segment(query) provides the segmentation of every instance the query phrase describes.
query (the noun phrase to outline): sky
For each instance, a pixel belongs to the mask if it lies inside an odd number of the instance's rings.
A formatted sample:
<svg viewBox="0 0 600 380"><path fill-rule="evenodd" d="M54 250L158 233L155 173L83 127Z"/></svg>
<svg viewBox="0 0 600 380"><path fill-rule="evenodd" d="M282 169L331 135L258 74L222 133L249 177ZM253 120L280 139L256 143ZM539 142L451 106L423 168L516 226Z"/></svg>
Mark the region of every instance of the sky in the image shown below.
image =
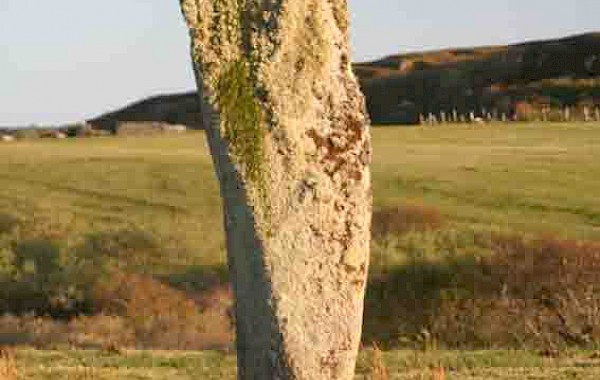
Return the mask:
<svg viewBox="0 0 600 380"><path fill-rule="evenodd" d="M193 90L194 81L189 60L187 32L179 12L177 0L114 0L92 1L70 0L0 0L0 126L67 123L83 120L152 95ZM417 1L395 0L348 0L352 16L352 40L354 61L363 61L403 52L453 47L501 44L565 36L590 31L600 31L600 0L423 0Z"/></svg>

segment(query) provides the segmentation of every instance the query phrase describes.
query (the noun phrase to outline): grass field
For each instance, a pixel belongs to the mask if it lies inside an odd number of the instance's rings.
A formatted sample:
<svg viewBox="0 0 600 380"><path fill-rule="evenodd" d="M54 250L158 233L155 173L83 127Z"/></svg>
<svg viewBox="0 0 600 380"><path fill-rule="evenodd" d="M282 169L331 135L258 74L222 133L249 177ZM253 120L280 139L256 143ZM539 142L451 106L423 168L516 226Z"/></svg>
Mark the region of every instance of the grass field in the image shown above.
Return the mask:
<svg viewBox="0 0 600 380"><path fill-rule="evenodd" d="M460 126L444 128L375 128L373 135L374 154L373 173L376 208L412 201L436 207L453 223L503 230L533 233L549 233L576 239L600 239L600 124L572 125L513 124L478 127ZM176 246L188 250L185 257L165 257L165 265L223 264L224 249L218 189L202 133L191 133L184 136L119 139L59 140L24 141L0 146L0 210L27 218L33 217L60 235L71 238L99 230L133 227L150 230Z"/></svg>
<svg viewBox="0 0 600 380"><path fill-rule="evenodd" d="M457 223L488 228L531 233L547 233L577 239L600 239L600 124L543 124L499 125L492 127L476 127L379 129L374 132L374 185L376 206L413 199L439 208L448 218Z"/></svg>
<svg viewBox="0 0 600 380"><path fill-rule="evenodd" d="M385 341L391 348L410 338L413 347L423 327L432 328L441 346L477 348L563 348L563 334L585 341L574 345L594 349L600 347L600 331L587 333L587 326L600 327L599 269L600 242L600 123L581 124L519 124L430 128L375 128L373 174L376 217L381 219L381 210L413 209L426 225L435 224L435 229L393 236L380 236L373 242L372 273L366 309L365 336L368 341ZM83 243L110 251L119 240L126 248L119 258L128 272L166 278L172 283L191 283L208 271L224 274L224 250L219 193L202 132L193 132L180 136L62 140L34 140L0 144L0 214L18 218L19 230L8 237L2 235L3 222L0 217L0 276L7 260L3 253L20 248L17 238L30 242L40 238L57 243L61 259ZM72 378L77 379L126 379L192 378L190 372L199 370L198 378L226 378L233 376L234 357L213 352L189 353L127 351L126 356L99 352L20 350L16 358L24 379ZM447 378L466 379L568 378L589 379L600 377L600 363L586 350L555 359L543 358L532 351L388 351L383 356L394 378L429 379L429 366L442 365L449 370ZM558 318L545 310L538 293L554 291L557 286L556 300L567 313ZM498 241L489 233L530 238L553 236L571 241L533 242L507 239ZM580 296L591 302L570 304L582 282L591 286ZM541 311L549 315L533 332L527 323ZM160 284L142 285L173 299ZM369 354L364 354L359 373L366 374ZM148 243L144 235L122 231L143 231L159 243ZM500 328L516 326L514 331L494 331L490 325ZM128 250L134 242L142 248ZM569 329L560 324L566 317ZM568 272L565 280L555 277Z"/></svg>
<svg viewBox="0 0 600 380"><path fill-rule="evenodd" d="M16 357L16 366L22 380L52 380L56 379L87 380L117 380L134 379L155 380L170 379L177 380L198 379L217 380L235 379L235 355L216 352L203 352L127 351L118 354L98 351L44 351L20 350ZM600 377L600 360L597 353L582 351L569 352L558 358L548 358L533 352L517 351L428 352L416 351L393 351L382 354L378 365L383 363L387 369L390 379L422 380L437 379L443 380L460 379L468 380L565 379L591 380ZM373 371L373 354L371 350L362 352L358 362L356 379L375 379ZM433 377L444 367L445 378Z"/></svg>

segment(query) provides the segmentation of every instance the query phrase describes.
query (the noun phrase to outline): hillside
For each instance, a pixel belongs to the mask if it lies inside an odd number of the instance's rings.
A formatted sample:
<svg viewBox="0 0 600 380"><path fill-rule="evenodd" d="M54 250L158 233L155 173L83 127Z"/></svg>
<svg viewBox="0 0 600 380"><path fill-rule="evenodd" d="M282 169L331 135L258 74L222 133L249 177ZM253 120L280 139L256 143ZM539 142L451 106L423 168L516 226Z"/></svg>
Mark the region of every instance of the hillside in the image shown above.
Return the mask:
<svg viewBox="0 0 600 380"><path fill-rule="evenodd" d="M369 111L374 121L380 123L409 122L416 119L419 113L429 113L450 112L454 109L463 114L473 110L478 114L483 107L489 111L494 109L509 114L514 113L519 103L529 104L534 109L544 105L556 107L590 104L600 104L600 33L592 33L562 39L532 42L507 46L499 46L468 49L451 49L439 51L390 56L374 62L356 64L355 69L367 98Z"/></svg>
<svg viewBox="0 0 600 380"><path fill-rule="evenodd" d="M145 122L154 121L185 125L191 128L200 129L201 125L200 114L198 110L197 98L195 92L177 94L163 95L148 98L132 104L128 105L121 109L101 115L88 121L92 125L97 128L112 131L116 128L117 122L129 121L130 122Z"/></svg>
<svg viewBox="0 0 600 380"><path fill-rule="evenodd" d="M415 123L419 114L450 112L455 109L462 114L472 110L479 114L483 108L513 115L520 105L527 104L526 109L534 109L547 105L557 108L567 105L578 106L585 104L600 105L600 32L552 40L530 42L514 45L456 49L395 55L371 62L354 64L354 69L366 94L369 111L374 123ZM90 120L91 124L103 129L114 129L117 121L162 121L194 127L201 127L194 93L184 93L150 98ZM524 119L528 115L518 115Z"/></svg>

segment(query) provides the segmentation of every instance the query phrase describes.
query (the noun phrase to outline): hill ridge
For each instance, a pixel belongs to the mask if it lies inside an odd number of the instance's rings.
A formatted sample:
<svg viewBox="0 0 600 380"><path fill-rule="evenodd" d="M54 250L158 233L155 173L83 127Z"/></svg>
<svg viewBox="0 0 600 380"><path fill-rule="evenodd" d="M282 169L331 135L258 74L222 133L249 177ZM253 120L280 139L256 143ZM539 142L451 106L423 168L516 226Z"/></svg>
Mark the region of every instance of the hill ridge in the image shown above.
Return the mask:
<svg viewBox="0 0 600 380"><path fill-rule="evenodd" d="M369 112L374 123L415 123L421 114L457 111L461 113L486 109L509 114L517 113L521 104L528 104L531 111L542 105L560 107L584 104L600 105L600 32L589 32L553 39L529 41L508 45L493 45L469 48L464 47L389 55L376 60L353 64L354 70L366 95ZM193 128L201 128L201 119L198 110L196 92L156 95L131 103L123 108L112 111L87 121L100 129L114 130L119 121L155 121L187 125Z"/></svg>

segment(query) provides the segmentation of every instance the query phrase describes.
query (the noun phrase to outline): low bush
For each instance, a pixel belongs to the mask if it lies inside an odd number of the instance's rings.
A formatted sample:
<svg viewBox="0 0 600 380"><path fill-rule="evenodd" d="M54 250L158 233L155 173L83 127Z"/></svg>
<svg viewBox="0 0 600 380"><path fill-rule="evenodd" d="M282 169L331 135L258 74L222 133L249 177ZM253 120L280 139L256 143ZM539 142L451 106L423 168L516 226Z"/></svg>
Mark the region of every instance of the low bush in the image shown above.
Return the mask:
<svg viewBox="0 0 600 380"><path fill-rule="evenodd" d="M170 349L187 349L213 347L227 347L232 340L232 327L227 308L215 302L208 302L199 305L186 293L175 289L147 275L128 274L116 272L108 281L100 284L96 288L94 297L97 309L103 314L124 316L133 329L137 346ZM224 297L216 297L215 300L220 302Z"/></svg>
<svg viewBox="0 0 600 380"><path fill-rule="evenodd" d="M150 349L229 349L233 341L233 327L231 319L231 295L227 288L194 297L166 285L149 276L119 273L115 273L110 279L96 288L97 296L94 314L77 316L67 319L58 319L47 316L23 315L6 315L0 318L0 345L27 345L42 349L80 348L87 349L111 349L127 348Z"/></svg>
<svg viewBox="0 0 600 380"><path fill-rule="evenodd" d="M553 350L571 346L593 348L600 346L600 244L547 238L531 238L444 226L443 217L433 209L412 205L375 211L373 223L374 238L365 308L364 343L378 342L382 347L513 348L548 348ZM18 233L8 233L0 237L0 313L14 315L0 320L0 344L29 344L45 348L55 345L82 347L128 347L178 349L227 348L233 343L233 297L225 269L220 267L194 267L183 273L152 274L144 270L159 261L165 250L157 239L148 233L132 229L90 234L75 244L67 244L45 234L37 235L17 228Z"/></svg>
<svg viewBox="0 0 600 380"><path fill-rule="evenodd" d="M455 239L456 235L447 231L421 234L421 240L429 241L430 251L437 251L439 255L415 255L415 248L405 252L407 236L388 249L405 258L404 262L397 260L383 270L375 264L369 285L366 303L365 336L366 341L377 341L390 346L421 346L425 339L448 348L559 348L571 346L594 348L600 344L600 245L548 238L530 239L518 236L506 236L472 233L472 244L455 244L469 239Z"/></svg>
<svg viewBox="0 0 600 380"><path fill-rule="evenodd" d="M60 246L52 241L41 239L33 239L14 242L9 246L4 248L3 253L5 264L2 279L2 286L0 290L0 313L17 313L35 311L42 314L52 314L58 316L61 309L70 308L67 304L62 304L65 299L69 280L60 261Z"/></svg>
<svg viewBox="0 0 600 380"><path fill-rule="evenodd" d="M159 244L151 234L135 230L111 231L87 235L79 244L69 245L61 240L53 239L54 234L37 233L33 230L25 230L0 241L0 313L50 315L54 317L69 318L79 315L92 313L95 309L94 289L116 269L125 271L142 270L146 269L150 260L158 260L163 253Z"/></svg>
<svg viewBox="0 0 600 380"><path fill-rule="evenodd" d="M83 243L76 248L76 254L90 258L94 256L110 261L115 265L122 267L132 269L145 269L164 260L164 249L154 235L148 232L136 229L122 229L111 231L104 231L87 235Z"/></svg>
<svg viewBox="0 0 600 380"><path fill-rule="evenodd" d="M233 340L231 317L231 296L229 287L210 280L202 290L188 285L188 275L176 278L163 277L165 281L149 274L138 274L134 271L147 269L150 261L159 260L164 251L152 234L136 230L122 230L97 233L86 236L78 243L70 244L47 237L54 236L27 230L6 236L0 240L0 315L7 315L0 324L0 342L7 344L29 344L42 348L64 345L88 348L111 345L127 347L177 349L227 348ZM179 291L174 285L185 289Z"/></svg>

